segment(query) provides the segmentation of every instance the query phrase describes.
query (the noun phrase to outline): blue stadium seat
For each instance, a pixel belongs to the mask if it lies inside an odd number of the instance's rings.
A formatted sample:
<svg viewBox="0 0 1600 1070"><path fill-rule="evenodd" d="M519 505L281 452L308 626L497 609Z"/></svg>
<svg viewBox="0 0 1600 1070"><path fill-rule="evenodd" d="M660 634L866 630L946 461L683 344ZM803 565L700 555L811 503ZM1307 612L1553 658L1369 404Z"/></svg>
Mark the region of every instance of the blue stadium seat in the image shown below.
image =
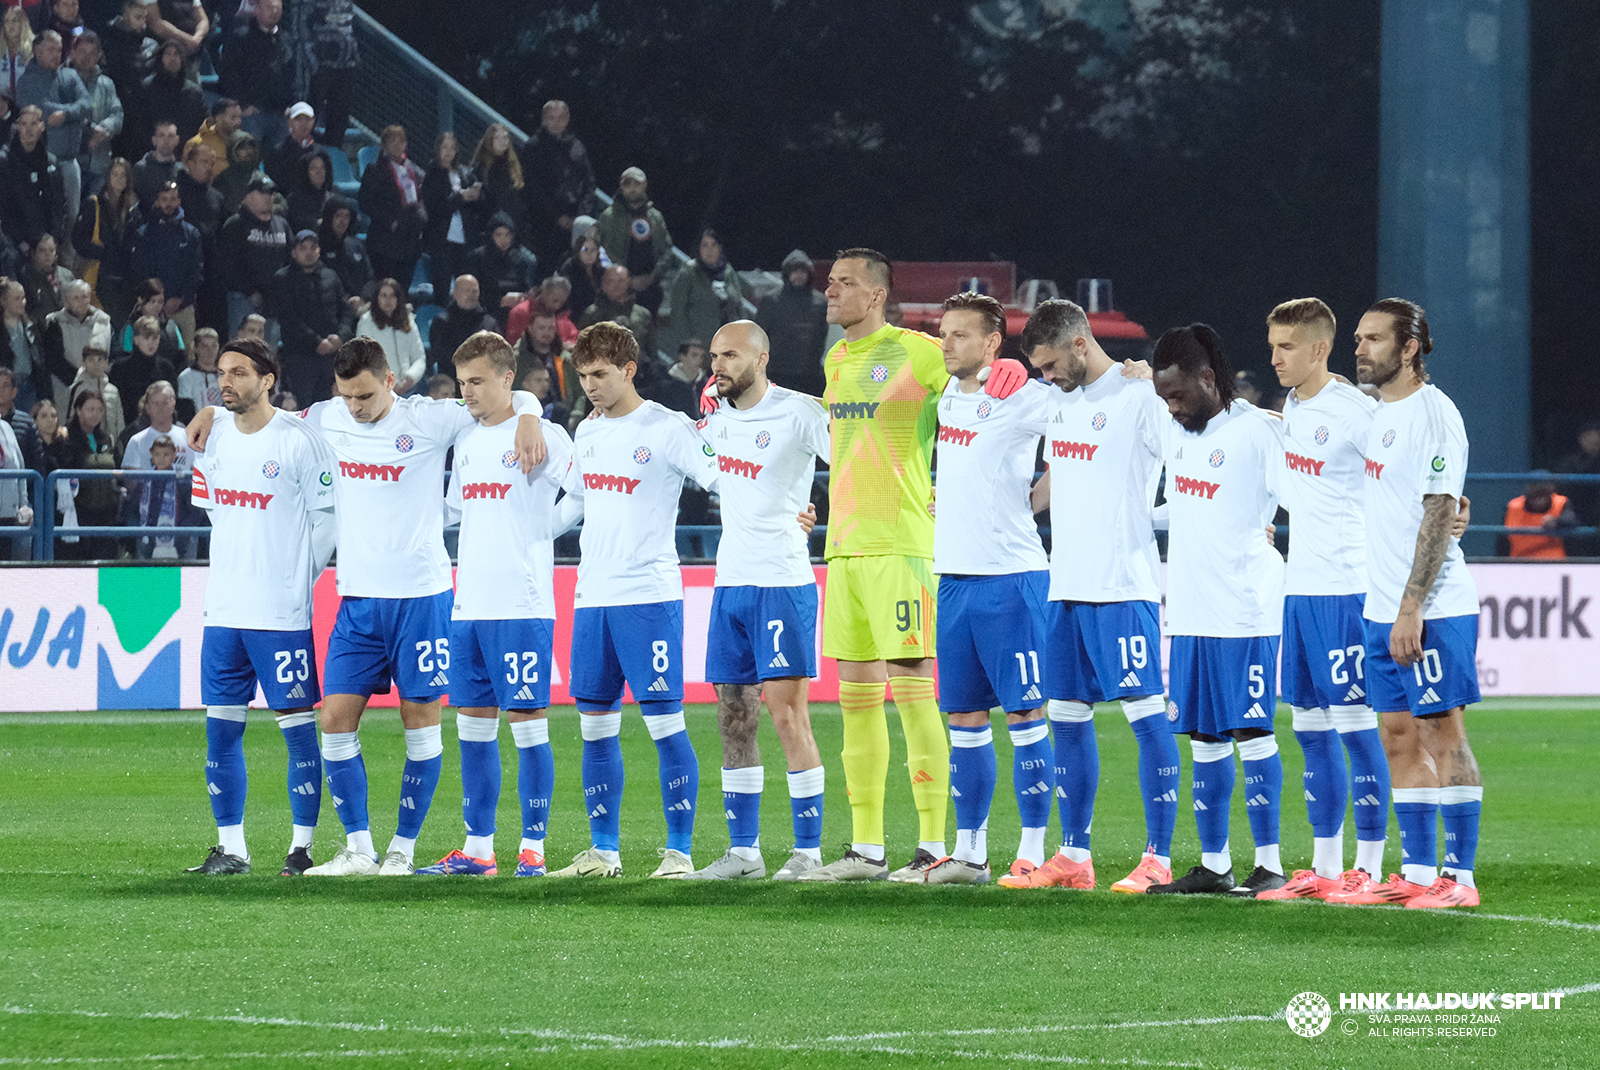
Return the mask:
<svg viewBox="0 0 1600 1070"><path fill-rule="evenodd" d="M358 175L364 175L367 169L378 157L380 150L380 145L367 145L360 148L357 155L357 167Z"/></svg>
<svg viewBox="0 0 1600 1070"><path fill-rule="evenodd" d="M430 332L432 322L443 309L438 305L429 303L414 309L413 314L416 326L426 351L430 350Z"/></svg>
<svg viewBox="0 0 1600 1070"><path fill-rule="evenodd" d="M348 157L343 151L329 153L332 163L332 176L335 188L343 195L353 200L357 196L360 186L359 178L352 173Z"/></svg>
<svg viewBox="0 0 1600 1070"><path fill-rule="evenodd" d="M420 302L430 302L434 299L435 289L432 281L431 264L431 259L426 253L419 259L410 282L408 293L414 305Z"/></svg>

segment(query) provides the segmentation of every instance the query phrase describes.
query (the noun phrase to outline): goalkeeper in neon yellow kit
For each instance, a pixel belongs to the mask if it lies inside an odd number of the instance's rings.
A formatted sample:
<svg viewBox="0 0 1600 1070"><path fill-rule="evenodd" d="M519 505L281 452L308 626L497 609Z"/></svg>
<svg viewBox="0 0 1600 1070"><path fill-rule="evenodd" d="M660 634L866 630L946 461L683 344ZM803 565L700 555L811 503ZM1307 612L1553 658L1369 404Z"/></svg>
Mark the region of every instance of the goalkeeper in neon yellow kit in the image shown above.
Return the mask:
<svg viewBox="0 0 1600 1070"><path fill-rule="evenodd" d="M949 783L949 750L934 690L936 582L931 570L933 542L931 455L937 428L936 403L949 378L938 339L885 323L884 308L892 287L893 266L881 252L857 248L840 251L829 276L827 320L844 328L845 338L827 354L825 399L831 418L830 510L826 554L829 563L823 620L823 654L838 660L844 743L842 756L854 827L852 847L835 863L801 874L800 881L891 880L922 883L924 872L943 857ZM912 791L920 819L919 846L911 863L890 875L884 850L883 809L889 752L884 683L897 705L905 737ZM1000 398L1019 389L1027 374L1018 362L1000 359L993 367L984 389Z"/></svg>

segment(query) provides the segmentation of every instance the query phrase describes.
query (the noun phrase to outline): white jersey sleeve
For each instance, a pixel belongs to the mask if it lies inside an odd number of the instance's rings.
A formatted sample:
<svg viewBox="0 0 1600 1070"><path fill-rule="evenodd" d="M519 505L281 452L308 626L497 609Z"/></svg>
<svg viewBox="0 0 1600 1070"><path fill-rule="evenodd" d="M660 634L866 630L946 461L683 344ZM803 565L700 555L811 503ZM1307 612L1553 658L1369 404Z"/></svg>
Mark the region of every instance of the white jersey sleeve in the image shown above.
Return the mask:
<svg viewBox="0 0 1600 1070"><path fill-rule="evenodd" d="M1160 600L1159 557L1151 511L1160 477L1164 430L1172 424L1165 406L1148 380L1125 378L1115 366L1091 383L1065 393L1054 387L1053 406L1045 427L1045 455L1051 471L1050 508L1052 538L1050 599L1102 603Z"/></svg>
<svg viewBox="0 0 1600 1070"><path fill-rule="evenodd" d="M554 619L553 564L553 526L555 500L571 457L571 441L560 427L545 421L542 427L547 446L547 459L530 474L522 474L514 446L517 422L515 417L492 427L472 426L456 440L450 494L462 512L453 614L454 619Z"/></svg>
<svg viewBox="0 0 1600 1070"><path fill-rule="evenodd" d="M1034 380L1006 399L992 398L981 390L963 394L955 377L950 378L938 403L939 426L936 439L936 499L933 568L936 573L952 575L1007 575L1049 568L1033 515L1030 497L1038 446L1057 388Z"/></svg>
<svg viewBox="0 0 1600 1070"><path fill-rule="evenodd" d="M1276 512L1277 500L1270 488L1270 473L1284 461L1280 419L1238 399L1195 434L1170 421L1166 438L1167 498L1170 516L1167 579L1167 628L1170 634L1230 637L1269 636L1281 633L1284 562L1264 531Z"/></svg>
<svg viewBox="0 0 1600 1070"><path fill-rule="evenodd" d="M254 435L239 432L232 413L219 410L204 454L195 460L192 503L208 511L213 529L205 604L207 625L264 630L296 630L311 627L311 590L316 577L309 513L334 507L335 459L324 443L292 414L277 413Z"/></svg>
<svg viewBox="0 0 1600 1070"><path fill-rule="evenodd" d="M1426 385L1402 401L1379 404L1367 438L1365 499L1369 585L1365 616L1383 624L1395 621L1415 558L1416 539L1424 516L1424 496L1445 495L1458 500L1463 490L1469 452L1464 424L1454 403L1433 385ZM1451 537L1443 563L1423 607L1423 619L1478 614L1479 608L1476 586L1469 573L1457 539Z"/></svg>
<svg viewBox="0 0 1600 1070"><path fill-rule="evenodd" d="M1318 596L1364 594L1367 588L1365 512L1365 442L1377 402L1350 384L1331 379L1316 395L1302 403L1291 390L1283 411L1284 462L1279 473L1280 501L1289 512L1289 550L1285 594Z"/></svg>
<svg viewBox="0 0 1600 1070"><path fill-rule="evenodd" d="M769 385L760 402L744 411L726 403L696 425L705 446L714 451L723 532L717 548L716 586L790 587L814 583L807 538L796 519L809 503L817 455L827 456L828 414L817 400L777 385Z"/></svg>

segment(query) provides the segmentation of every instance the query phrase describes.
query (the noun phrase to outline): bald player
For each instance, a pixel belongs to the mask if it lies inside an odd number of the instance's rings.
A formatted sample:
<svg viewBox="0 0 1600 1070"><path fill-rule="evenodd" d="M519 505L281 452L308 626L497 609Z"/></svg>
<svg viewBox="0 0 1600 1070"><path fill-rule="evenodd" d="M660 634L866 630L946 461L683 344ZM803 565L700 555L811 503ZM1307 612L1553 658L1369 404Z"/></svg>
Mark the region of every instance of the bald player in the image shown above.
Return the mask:
<svg viewBox="0 0 1600 1070"><path fill-rule="evenodd" d="M772 879L790 881L820 866L824 773L809 721L808 684L816 672L817 589L806 536L816 515L809 500L817 458L829 456L829 417L818 400L769 382L766 375L770 344L766 332L752 321L740 320L722 327L711 340L712 378L720 404L696 425L708 448L716 452L723 531L718 549L706 664L707 678L716 686L723 752L722 793L730 835L730 851L685 879L700 880L759 879L767 874L759 843L761 795L765 776L755 733L763 696L786 755L794 834L793 854Z"/></svg>

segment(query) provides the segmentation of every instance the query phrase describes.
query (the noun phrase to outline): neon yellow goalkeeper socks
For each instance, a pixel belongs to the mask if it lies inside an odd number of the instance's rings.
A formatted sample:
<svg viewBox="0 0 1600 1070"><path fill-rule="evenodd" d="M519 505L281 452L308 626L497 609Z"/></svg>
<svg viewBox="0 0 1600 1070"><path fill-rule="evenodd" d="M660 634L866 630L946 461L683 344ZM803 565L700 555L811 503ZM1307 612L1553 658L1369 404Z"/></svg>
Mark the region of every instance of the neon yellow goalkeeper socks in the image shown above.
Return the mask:
<svg viewBox="0 0 1600 1070"><path fill-rule="evenodd" d="M885 709L885 692L883 682L871 684L841 681L839 685L843 732L842 762L852 815L854 844L884 845L883 819L885 783L888 769L889 743Z"/></svg>
<svg viewBox="0 0 1600 1070"><path fill-rule="evenodd" d="M889 687L900 716L907 748L907 762L913 798L919 814L920 840L944 842L949 791L949 745L936 699L934 679L925 677L891 676Z"/></svg>

